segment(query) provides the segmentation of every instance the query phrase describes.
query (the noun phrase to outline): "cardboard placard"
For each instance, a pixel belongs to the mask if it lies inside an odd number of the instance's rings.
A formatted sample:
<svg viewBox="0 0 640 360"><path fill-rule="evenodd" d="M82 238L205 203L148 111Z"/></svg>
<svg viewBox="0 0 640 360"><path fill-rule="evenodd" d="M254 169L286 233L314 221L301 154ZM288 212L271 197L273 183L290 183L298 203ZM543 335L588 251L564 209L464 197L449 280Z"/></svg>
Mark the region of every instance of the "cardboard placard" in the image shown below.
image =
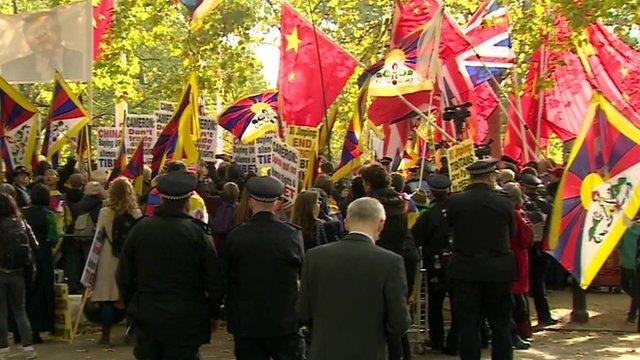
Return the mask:
<svg viewBox="0 0 640 360"><path fill-rule="evenodd" d="M314 127L298 126L292 125L287 128L287 133L286 140L287 144L299 151L300 160L299 167L299 176L300 182L304 181L306 173L309 169L312 158L317 150L319 133L319 129Z"/></svg>
<svg viewBox="0 0 640 360"><path fill-rule="evenodd" d="M217 146L217 138L218 126L214 119L206 116L200 116L200 121L201 137L196 143L197 148L201 159L207 162L211 162L215 161L215 158Z"/></svg>
<svg viewBox="0 0 640 360"><path fill-rule="evenodd" d="M97 165L98 169L103 169L110 170L113 168L115 160L117 156L120 144L120 135L121 129L114 127L96 127L97 137Z"/></svg>
<svg viewBox="0 0 640 360"><path fill-rule="evenodd" d="M299 174L300 154L298 150L286 144L279 140L274 139L272 143L271 168L270 175L282 181L285 187L283 195L283 208L286 209L292 205L298 193L299 179Z"/></svg>
<svg viewBox="0 0 640 360"><path fill-rule="evenodd" d="M144 140L144 157L145 163L150 163L152 159L152 148L155 143L157 137L156 132L156 115L151 115L127 114L125 121L126 131L125 141L127 156L129 159L135 151L140 141Z"/></svg>
<svg viewBox="0 0 640 360"><path fill-rule="evenodd" d="M72 324L68 298L69 296L68 285L65 283L54 283L55 301L55 313L54 336L60 339L67 340L71 339Z"/></svg>
<svg viewBox="0 0 640 360"><path fill-rule="evenodd" d="M470 184L470 176L465 168L476 160L474 145L471 140L465 140L451 147L446 150L449 169L449 176L451 180L451 191L456 192L464 190Z"/></svg>

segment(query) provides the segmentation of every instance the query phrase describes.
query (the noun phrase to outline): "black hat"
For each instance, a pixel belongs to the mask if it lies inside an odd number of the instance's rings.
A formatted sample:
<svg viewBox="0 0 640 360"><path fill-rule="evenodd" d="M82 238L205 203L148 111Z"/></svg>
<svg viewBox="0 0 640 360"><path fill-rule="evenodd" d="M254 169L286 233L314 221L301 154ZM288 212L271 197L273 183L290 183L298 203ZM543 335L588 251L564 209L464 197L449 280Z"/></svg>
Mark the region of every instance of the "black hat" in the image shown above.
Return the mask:
<svg viewBox="0 0 640 360"><path fill-rule="evenodd" d="M12 173L13 178L14 177L22 174L31 175L31 174L27 169L25 166L19 166L15 167Z"/></svg>
<svg viewBox="0 0 640 360"><path fill-rule="evenodd" d="M517 166L518 165L518 161L517 161L511 157L507 155L502 155L501 157L501 161L504 161L502 162L513 164Z"/></svg>
<svg viewBox="0 0 640 360"><path fill-rule="evenodd" d="M525 186L534 188L542 185L542 181L539 178L532 174L522 174L519 179L520 183L524 185Z"/></svg>
<svg viewBox="0 0 640 360"><path fill-rule="evenodd" d="M251 197L256 200L262 202L273 202L279 199L279 197L284 193L284 184L279 180L273 177L267 176L257 176L247 180L246 187Z"/></svg>
<svg viewBox="0 0 640 360"><path fill-rule="evenodd" d="M162 198L170 200L181 200L189 198L192 194L197 184L197 180L194 174L184 171L172 171L174 172L169 172L160 179L158 183L157 188Z"/></svg>
<svg viewBox="0 0 640 360"><path fill-rule="evenodd" d="M388 157L384 157L378 161L382 164L390 164L393 160L392 158Z"/></svg>
<svg viewBox="0 0 640 360"><path fill-rule="evenodd" d="M426 180L431 190L440 191L444 191L451 187L451 182L449 178L447 176L439 174L433 174L429 176L428 176L427 180Z"/></svg>
<svg viewBox="0 0 640 360"><path fill-rule="evenodd" d="M469 165L466 168L470 175L480 175L495 172L497 169L497 160L493 158L487 158L483 159L480 159Z"/></svg>

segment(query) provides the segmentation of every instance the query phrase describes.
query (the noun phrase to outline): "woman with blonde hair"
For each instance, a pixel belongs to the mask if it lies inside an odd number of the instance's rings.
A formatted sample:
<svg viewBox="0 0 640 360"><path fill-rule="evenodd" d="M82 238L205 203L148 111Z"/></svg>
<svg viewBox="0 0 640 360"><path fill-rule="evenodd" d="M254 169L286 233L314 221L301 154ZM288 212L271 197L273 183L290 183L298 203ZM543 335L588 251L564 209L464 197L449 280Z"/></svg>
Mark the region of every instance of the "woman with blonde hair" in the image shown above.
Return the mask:
<svg viewBox="0 0 640 360"><path fill-rule="evenodd" d="M128 179L121 177L114 180L110 185L107 203L100 211L96 228L96 234L92 248L95 248L96 242L102 242L102 248L99 255L97 271L90 301L100 303L102 328L102 336L99 343L103 345L110 345L110 334L111 326L114 321L116 304L120 300L120 296L115 279L115 275L119 260L119 253L128 232L142 214L137 202L134 188Z"/></svg>
<svg viewBox="0 0 640 360"><path fill-rule="evenodd" d="M300 193L295 200L291 217L291 222L301 227L303 236L305 252L314 247L332 242L336 240L336 231L330 223L324 221L319 218L320 206L320 197L318 191L307 190Z"/></svg>

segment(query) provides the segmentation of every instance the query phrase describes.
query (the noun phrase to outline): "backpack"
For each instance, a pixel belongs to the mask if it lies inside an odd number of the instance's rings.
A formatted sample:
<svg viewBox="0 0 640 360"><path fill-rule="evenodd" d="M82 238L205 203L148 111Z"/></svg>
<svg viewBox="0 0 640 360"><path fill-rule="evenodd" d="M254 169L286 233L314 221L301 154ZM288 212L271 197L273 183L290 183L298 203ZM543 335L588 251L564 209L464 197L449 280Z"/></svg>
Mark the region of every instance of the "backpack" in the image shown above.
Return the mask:
<svg viewBox="0 0 640 360"><path fill-rule="evenodd" d="M222 201L221 205L218 207L214 216L210 223L212 231L216 233L222 234L226 233L233 227L234 223L234 218L236 207L236 202L231 203L226 201Z"/></svg>
<svg viewBox="0 0 640 360"><path fill-rule="evenodd" d="M26 227L24 221L17 219L8 219L2 225L0 239L0 267L7 270L16 270L23 269L32 263L32 254Z"/></svg>
<svg viewBox="0 0 640 360"><path fill-rule="evenodd" d="M120 255L124 246L127 236L138 220L128 213L126 213L115 217L112 227L112 237L110 243L112 249L112 255L118 258Z"/></svg>
<svg viewBox="0 0 640 360"><path fill-rule="evenodd" d="M85 235L88 239L93 236L95 232L95 224L91 216L91 212L87 212L78 216L75 222L74 227L74 234L79 236L81 240L85 240Z"/></svg>

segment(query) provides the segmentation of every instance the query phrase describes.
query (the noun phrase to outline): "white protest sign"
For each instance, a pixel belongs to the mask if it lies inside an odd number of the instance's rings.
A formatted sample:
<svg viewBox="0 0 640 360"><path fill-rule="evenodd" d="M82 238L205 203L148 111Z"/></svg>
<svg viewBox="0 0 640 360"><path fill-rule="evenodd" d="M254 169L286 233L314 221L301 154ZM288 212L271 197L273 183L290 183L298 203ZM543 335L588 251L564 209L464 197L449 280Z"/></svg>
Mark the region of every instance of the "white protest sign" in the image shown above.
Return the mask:
<svg viewBox="0 0 640 360"><path fill-rule="evenodd" d="M152 148L156 140L156 117L153 115L149 115L127 114L125 123L126 129L125 143L128 159L134 153L140 141L144 140L144 159L147 164L152 161Z"/></svg>
<svg viewBox="0 0 640 360"><path fill-rule="evenodd" d="M270 175L278 179L283 183L285 187L283 195L283 208L286 208L292 205L297 195L298 189L299 174L298 174L300 159L300 155L299 151L281 141L274 139L272 143L272 150Z"/></svg>
<svg viewBox="0 0 640 360"><path fill-rule="evenodd" d="M98 169L104 169L108 170L112 169L119 150L120 140L120 129L115 127L96 127L97 136L97 165Z"/></svg>
<svg viewBox="0 0 640 360"><path fill-rule="evenodd" d="M258 170L258 175L262 175L266 173L267 169L271 167L271 161L273 141L275 140L275 133L269 132L259 138L255 140L256 154L256 159Z"/></svg>
<svg viewBox="0 0 640 360"><path fill-rule="evenodd" d="M196 143L197 148L200 155L200 159L209 162L214 162L216 153L217 136L218 126L214 119L206 116L200 116L200 121L201 137Z"/></svg>
<svg viewBox="0 0 640 360"><path fill-rule="evenodd" d="M251 173L258 174L257 160L256 155L256 147L254 142L243 144L239 139L234 137L233 142L233 158L235 162L240 168L243 174Z"/></svg>

